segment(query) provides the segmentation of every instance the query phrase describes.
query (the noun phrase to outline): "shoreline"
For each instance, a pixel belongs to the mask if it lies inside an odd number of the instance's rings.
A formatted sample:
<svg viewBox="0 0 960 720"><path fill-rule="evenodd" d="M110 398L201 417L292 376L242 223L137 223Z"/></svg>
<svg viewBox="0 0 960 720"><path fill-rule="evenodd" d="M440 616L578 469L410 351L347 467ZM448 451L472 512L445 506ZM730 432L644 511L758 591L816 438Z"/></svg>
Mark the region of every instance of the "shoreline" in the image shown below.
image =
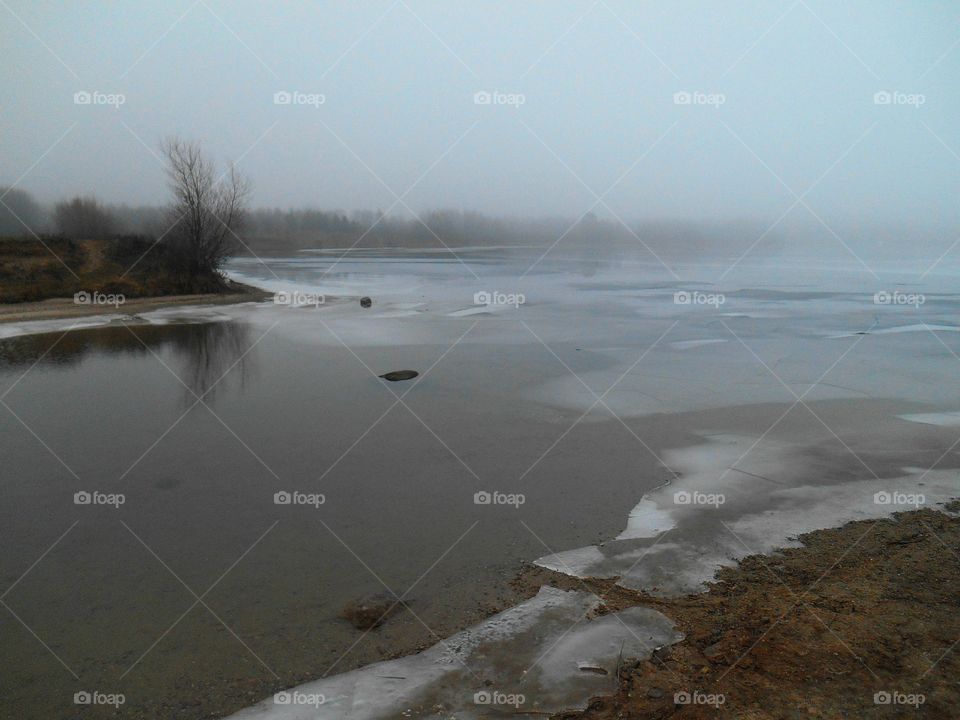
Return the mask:
<svg viewBox="0 0 960 720"><path fill-rule="evenodd" d="M72 298L56 298L18 303L0 303L0 324L6 323L93 317L104 315L135 315L139 313L176 307L209 305L214 306L263 301L272 297L273 293L246 284L230 281L233 292L180 295L167 295L133 298L118 305L106 304L102 305L76 304Z"/></svg>
<svg viewBox="0 0 960 720"><path fill-rule="evenodd" d="M955 500L941 509L926 508L897 513L888 518L856 521L799 535L801 545L748 556L735 565L720 569L706 591L669 599L625 588L608 579L578 579L540 568L532 568L523 582L566 589L585 589L603 598L610 613L638 606L657 610L673 621L685 637L676 644L656 648L649 658L627 663L619 671L617 693L593 698L587 710L552 714L553 720L611 720L624 717L696 718L716 715L761 720L788 717L799 711L810 717L900 717L897 713L921 710L925 717L948 717L960 701L960 690L952 680L960 666L960 656L952 653L960 627L954 608L960 588L960 564L956 549L960 544L960 505Z"/></svg>
<svg viewBox="0 0 960 720"><path fill-rule="evenodd" d="M960 656L951 653L960 629L954 606L960 593L960 562L951 562L960 547L960 503L953 501L937 508L927 507L869 520L857 520L799 535L798 545L750 555L719 569L704 591L667 598L622 586L610 578L578 578L532 564L523 567L509 584L516 596L479 623L410 654L390 653L385 660L281 690L280 694L325 697L330 718L343 717L341 704L360 686L369 694L361 703L365 717L384 717L384 709L406 717L434 717L437 712L474 717L473 682L479 678L496 691L529 693L511 714L560 720L615 720L621 718L704 718L718 715L753 720L778 720L801 711L805 717L892 717L903 711L922 710L924 717L947 717L960 702L960 689L950 680L960 669ZM516 670L526 665L525 653L542 642L566 658L565 642L589 654L599 648L586 637L604 624L615 629L615 644L622 651L561 672L569 687L594 681L605 690L584 696L579 709L549 710L553 700L533 675L516 684ZM270 696L228 717L232 720L314 717L278 704ZM566 604L586 603L554 627L543 613L544 604L558 614ZM459 658L466 674L444 652ZM471 646L479 642L482 651L473 656ZM528 635L537 626L536 642ZM504 636L496 628L511 627Z"/></svg>

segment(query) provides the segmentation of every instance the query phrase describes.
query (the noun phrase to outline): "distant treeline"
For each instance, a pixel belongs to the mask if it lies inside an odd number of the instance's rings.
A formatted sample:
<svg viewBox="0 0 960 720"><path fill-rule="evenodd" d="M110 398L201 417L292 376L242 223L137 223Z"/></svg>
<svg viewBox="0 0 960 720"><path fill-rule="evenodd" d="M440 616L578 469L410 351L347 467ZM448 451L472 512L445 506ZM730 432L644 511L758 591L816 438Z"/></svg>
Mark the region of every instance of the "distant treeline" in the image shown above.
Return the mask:
<svg viewBox="0 0 960 720"><path fill-rule="evenodd" d="M234 252L241 256L251 250L259 254L289 253L304 249L341 248L431 248L475 246L549 246L556 242L556 256L566 249L620 254L633 253L649 255L648 248L663 257L691 257L744 250L763 229L746 223L703 224L648 221L629 225L589 213L581 218L547 218L533 219L499 218L462 210L433 210L414 217L385 216L381 211L331 211L307 208L281 209L258 208L246 210ZM20 189L13 189L2 200L11 210L0 204L0 236L29 235L27 228L39 235L52 234L77 239L102 239L124 236L158 238L168 231L168 208L157 206L103 205L91 197L69 199L45 208ZM766 254L777 247L775 238L767 238L756 254Z"/></svg>

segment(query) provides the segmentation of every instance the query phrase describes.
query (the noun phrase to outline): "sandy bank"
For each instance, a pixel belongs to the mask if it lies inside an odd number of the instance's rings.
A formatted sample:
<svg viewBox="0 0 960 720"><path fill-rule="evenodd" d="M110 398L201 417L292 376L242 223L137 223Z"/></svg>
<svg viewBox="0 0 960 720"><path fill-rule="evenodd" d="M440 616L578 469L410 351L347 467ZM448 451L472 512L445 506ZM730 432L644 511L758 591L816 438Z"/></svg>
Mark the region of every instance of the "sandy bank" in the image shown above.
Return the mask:
<svg viewBox="0 0 960 720"><path fill-rule="evenodd" d="M181 295L168 295L125 300L122 304L77 304L73 298L55 298L32 302L0 304L0 323L89 317L101 315L132 315L143 312L192 305L220 305L260 301L270 298L273 294L251 286L233 282L231 286L236 292Z"/></svg>

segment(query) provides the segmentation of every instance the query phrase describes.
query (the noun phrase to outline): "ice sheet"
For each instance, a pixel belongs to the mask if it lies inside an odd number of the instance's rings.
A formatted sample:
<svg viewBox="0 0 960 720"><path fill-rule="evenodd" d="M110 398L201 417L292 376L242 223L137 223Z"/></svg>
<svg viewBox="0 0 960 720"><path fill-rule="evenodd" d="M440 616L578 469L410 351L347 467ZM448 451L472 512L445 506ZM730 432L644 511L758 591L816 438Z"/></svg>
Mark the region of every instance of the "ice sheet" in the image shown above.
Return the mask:
<svg viewBox="0 0 960 720"><path fill-rule="evenodd" d="M960 494L960 473L955 470L902 469L903 475L879 479L849 480L839 468L811 470L810 460L801 447L763 437L716 435L697 445L666 452L663 459L680 477L644 496L631 514L627 529L615 540L590 549L580 548L538 558L537 565L579 577L618 577L621 585L668 597L702 590L720 566L730 565L749 554L767 553L778 548L796 545L797 534L838 526L848 521L888 517L895 512L943 503Z"/></svg>
<svg viewBox="0 0 960 720"><path fill-rule="evenodd" d="M122 323L134 325L163 325L177 323L196 323L229 321L236 310L216 310L207 304L196 306L180 306L155 310L134 314L120 312L107 314L36 321L0 323L0 339L36 334L62 332L103 327L112 324Z"/></svg>
<svg viewBox="0 0 960 720"><path fill-rule="evenodd" d="M648 657L656 647L679 641L683 637L666 617L652 609L638 608L592 618L588 617L600 607L599 598L589 593L543 587L535 597L457 634L419 654L381 663L298 686L232 716L232 720L341 720L393 720L397 718L454 717L468 719L529 712L545 713L584 708L592 696L615 690L616 666L621 657Z"/></svg>
<svg viewBox="0 0 960 720"><path fill-rule="evenodd" d="M912 422L951 427L960 426L960 411L947 411L949 412L905 414L897 416Z"/></svg>

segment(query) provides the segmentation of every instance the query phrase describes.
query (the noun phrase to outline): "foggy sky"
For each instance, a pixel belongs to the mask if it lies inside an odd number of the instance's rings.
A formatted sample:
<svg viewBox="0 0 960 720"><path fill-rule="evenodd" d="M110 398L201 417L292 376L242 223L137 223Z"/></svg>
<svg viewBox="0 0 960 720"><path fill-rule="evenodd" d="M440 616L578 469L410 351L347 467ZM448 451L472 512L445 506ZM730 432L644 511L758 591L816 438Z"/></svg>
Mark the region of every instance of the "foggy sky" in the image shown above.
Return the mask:
<svg viewBox="0 0 960 720"><path fill-rule="evenodd" d="M254 206L405 209L396 196L416 211L440 206L502 215L579 215L590 209L602 216L774 220L783 213L816 214L831 222L857 223L861 218L955 223L960 185L960 6L953 2L702 2L652 1L501 2L397 1L279 3L176 0L172 3L3 1L0 5L0 88L0 184L15 183L44 201L90 192L107 202L160 204L167 196L157 152L160 140L175 133L201 142L218 160L237 159L254 184ZM76 92L123 94L123 105L74 104ZM275 92L323 95L323 104L275 104ZM523 104L475 104L478 90L522 97ZM723 104L676 104L677 92L701 93ZM874 94L899 92L890 104L876 104Z"/></svg>

